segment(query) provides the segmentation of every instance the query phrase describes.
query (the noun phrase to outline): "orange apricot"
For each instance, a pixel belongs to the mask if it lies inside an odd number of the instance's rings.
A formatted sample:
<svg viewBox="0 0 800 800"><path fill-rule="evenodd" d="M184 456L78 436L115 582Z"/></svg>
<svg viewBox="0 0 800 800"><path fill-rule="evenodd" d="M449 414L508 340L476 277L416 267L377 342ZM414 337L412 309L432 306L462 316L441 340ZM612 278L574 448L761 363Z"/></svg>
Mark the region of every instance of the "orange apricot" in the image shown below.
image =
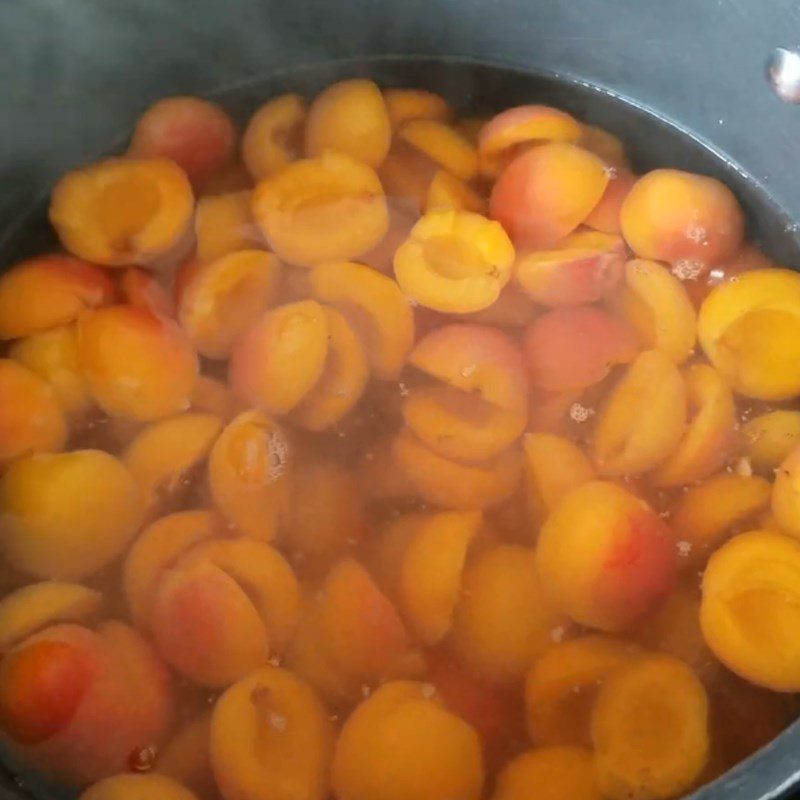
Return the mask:
<svg viewBox="0 0 800 800"><path fill-rule="evenodd" d="M329 346L328 319L322 306L311 299L287 304L262 314L237 341L231 354L229 370L230 383L235 394L252 405L273 413L286 413L296 406L315 386L323 373Z"/></svg>
<svg viewBox="0 0 800 800"><path fill-rule="evenodd" d="M167 158L180 166L194 184L202 183L224 168L233 160L236 144L236 130L230 117L219 105L201 98L185 96L163 98L148 108L138 120L131 141L128 154L136 158Z"/></svg>
<svg viewBox="0 0 800 800"><path fill-rule="evenodd" d="M394 273L400 287L406 295L425 307L448 313L464 313L477 311L490 306L510 279L514 256L514 248L500 224L469 211L435 210L427 213L412 229L408 239L399 247L394 256Z"/></svg>
<svg viewBox="0 0 800 800"><path fill-rule="evenodd" d="M324 306L323 310L327 321L329 342L325 365L316 384L294 410L293 419L308 430L319 431L335 426L358 403L366 387L369 376L369 364L364 347L346 317L334 308Z"/></svg>
<svg viewBox="0 0 800 800"><path fill-rule="evenodd" d="M0 549L6 561L17 570L35 577L77 580L95 573L112 562L121 554L139 526L142 510L140 495L133 477L116 458L100 450L78 450L67 453L30 455L14 462L0 479ZM92 487L91 497L87 497L87 487Z"/></svg>
<svg viewBox="0 0 800 800"><path fill-rule="evenodd" d="M686 382L674 363L660 350L648 350L639 355L614 388L599 412L594 432L593 455L598 471L605 475L621 475L645 472L661 464L679 445L686 432L688 402Z"/></svg>
<svg viewBox="0 0 800 800"><path fill-rule="evenodd" d="M575 142L582 132L579 123L569 114L558 109L542 105L525 105L507 109L495 116L481 128L479 140L479 149L482 155L495 154L521 143L556 141Z"/></svg>
<svg viewBox="0 0 800 800"><path fill-rule="evenodd" d="M683 371L687 391L689 412L688 426L676 450L656 470L653 475L654 484L661 486L673 486L692 483L706 478L721 468L736 445L736 410L733 395L728 385L715 369L705 364L693 364Z"/></svg>
<svg viewBox="0 0 800 800"><path fill-rule="evenodd" d="M700 618L703 634L708 645L723 664L746 680L775 691L796 692L800 684L800 650L795 634L798 623L797 589L800 572L800 543L796 538L769 531L752 531L738 535L724 544L711 556L704 574Z"/></svg>
<svg viewBox="0 0 800 800"><path fill-rule="evenodd" d="M536 306L530 298L514 283L508 283L500 292L496 301L489 307L460 317L466 321L504 328L513 328L522 327L530 323L537 314Z"/></svg>
<svg viewBox="0 0 800 800"><path fill-rule="evenodd" d="M600 309L588 306L556 308L539 317L528 326L525 336L525 352L532 383L536 386L551 392L582 388L599 382L607 376L613 366L633 361L638 351L635 335L628 325Z"/></svg>
<svg viewBox="0 0 800 800"><path fill-rule="evenodd" d="M623 142L615 135L598 126L582 123L580 124L581 132L577 144L593 153L602 159L609 167L624 168L629 165L625 154Z"/></svg>
<svg viewBox="0 0 800 800"><path fill-rule="evenodd" d="M596 481L582 484L564 496L541 527L536 549L537 563L543 588L550 601L580 624L611 632L621 630L658 604L672 588L676 571L675 545L669 530L661 519L645 502L612 483Z"/></svg>
<svg viewBox="0 0 800 800"><path fill-rule="evenodd" d="M407 143L396 138L391 149L381 166L378 173L388 199L393 200L395 205L402 204L408 208L415 218L426 209L430 186L438 170L437 164Z"/></svg>
<svg viewBox="0 0 800 800"><path fill-rule="evenodd" d="M334 734L326 710L312 689L289 671L273 667L264 667L228 688L217 703L212 717L210 745L211 761L219 790L224 800L323 800L328 795L329 771L334 739Z"/></svg>
<svg viewBox="0 0 800 800"><path fill-rule="evenodd" d="M217 790L210 762L210 740L211 712L205 712L188 721L178 729L157 755L156 766L158 774L177 782L202 798L213 796Z"/></svg>
<svg viewBox="0 0 800 800"><path fill-rule="evenodd" d="M135 267L124 269L120 281L120 288L124 302L133 306L143 308L157 316L175 317L175 306L172 299L167 291L151 272Z"/></svg>
<svg viewBox="0 0 800 800"><path fill-rule="evenodd" d="M425 211L429 212L436 209L471 212L486 215L486 200L467 183L443 170L438 170L429 184L425 207Z"/></svg>
<svg viewBox="0 0 800 800"><path fill-rule="evenodd" d="M127 417L141 421L156 420L187 409L198 371L197 356L187 336L175 322L130 305L120 305L85 312L78 320L77 334L79 363L94 401L109 415Z"/></svg>
<svg viewBox="0 0 800 800"><path fill-rule="evenodd" d="M247 249L232 252L204 265L187 285L182 293L179 309L179 320L200 354L210 358L224 358L230 354L236 342L275 301L282 267L274 255L260 250Z"/></svg>
<svg viewBox="0 0 800 800"><path fill-rule="evenodd" d="M542 800L602 800L603 796L597 786L592 751L584 747L555 746L531 750L519 755L506 765L498 776L492 800L527 800L532 797Z"/></svg>
<svg viewBox="0 0 800 800"><path fill-rule="evenodd" d="M19 263L0 274L0 339L20 338L74 321L83 310L108 304L113 300L115 292L111 279L99 268L69 256L54 254L40 256Z"/></svg>
<svg viewBox="0 0 800 800"><path fill-rule="evenodd" d="M609 179L603 163L597 156L577 146L561 142L553 142L532 149L519 156L506 167L495 184L490 197L491 216L501 222L517 247L548 248L576 229L601 199Z"/></svg>
<svg viewBox="0 0 800 800"><path fill-rule="evenodd" d="M765 400L783 400L795 397L800 391L800 380L795 366L800 359L798 344L800 340L800 275L791 270L766 268L745 272L734 281L718 285L703 302L698 318L698 339L707 357L729 382L736 393Z"/></svg>
<svg viewBox="0 0 800 800"><path fill-rule="evenodd" d="M236 251L264 248L264 243L260 228L256 225L251 209L251 191L238 191L203 197L198 201L195 217L196 255L197 260L202 263L211 262Z"/></svg>
<svg viewBox="0 0 800 800"><path fill-rule="evenodd" d="M279 257L293 264L309 266L328 260L352 259L368 251L382 239L388 228L388 211L381 183L376 173L368 165L342 153L326 152L317 158L303 159L285 166L259 183L252 195L252 211L270 246Z"/></svg>
<svg viewBox="0 0 800 800"><path fill-rule="evenodd" d="M405 552L420 527L430 518L427 514L409 511L390 520L379 528L375 535L364 541L364 551L365 563L383 592L396 603L400 595L400 586Z"/></svg>
<svg viewBox="0 0 800 800"><path fill-rule="evenodd" d="M484 779L483 759L478 735L466 722L444 709L432 685L398 681L385 684L358 706L345 723L336 745L332 768L332 783L335 796L341 800L439 800L446 798L476 800L480 797Z"/></svg>
<svg viewBox="0 0 800 800"><path fill-rule="evenodd" d="M603 299L615 288L622 276L626 248L621 238L607 234L588 232L578 232L566 237L552 250L536 250L521 254L515 265L515 279L525 293L538 303L549 306L578 305Z"/></svg>
<svg viewBox="0 0 800 800"><path fill-rule="evenodd" d="M147 798L158 798L158 800L197 800L197 796L180 782L159 774L119 774L102 780L94 784L80 795L79 800L147 800Z"/></svg>
<svg viewBox="0 0 800 800"><path fill-rule="evenodd" d="M493 459L476 464L466 465L444 458L428 448L409 432L404 431L392 441L392 457L420 497L426 501L445 508L464 510L479 510L500 504L514 493L519 482L521 469L519 453L514 450L507 450Z"/></svg>
<svg viewBox="0 0 800 800"><path fill-rule="evenodd" d="M366 79L352 79L336 83L328 87L315 98L309 109L305 135L306 151L309 156L317 156L327 151L339 152L357 159L374 168L378 167L387 155L391 141L391 125L386 105L380 90L374 82Z"/></svg>
<svg viewBox="0 0 800 800"><path fill-rule="evenodd" d="M713 178L673 169L656 169L639 178L626 197L620 212L622 233L632 250L641 258L673 262L681 260L692 260L704 265L713 265L724 261L734 255L741 243L744 232L744 214L732 192L721 182Z"/></svg>
<svg viewBox="0 0 800 800"><path fill-rule="evenodd" d="M64 447L67 439L67 427L63 412L52 387L34 371L13 359L0 359L0 459L0 467L20 457L36 452L58 451Z"/></svg>
<svg viewBox="0 0 800 800"><path fill-rule="evenodd" d="M221 381L204 375L198 375L191 397L191 409L197 412L213 414L227 423L244 409L241 403L235 396L227 385Z"/></svg>
<svg viewBox="0 0 800 800"><path fill-rule="evenodd" d="M250 174L257 180L267 177L300 157L302 150L303 133L307 114L306 102L299 94L287 93L272 99L259 107L249 120L241 142L242 158Z"/></svg>
<svg viewBox="0 0 800 800"><path fill-rule="evenodd" d="M567 620L544 596L538 576L534 549L515 545L499 544L478 552L464 570L461 599L456 608L451 635L452 646L457 656L474 672L496 682L512 682L520 679L533 661L552 643L554 635L563 634Z"/></svg>
<svg viewBox="0 0 800 800"><path fill-rule="evenodd" d="M111 158L66 174L57 184L52 192L49 217L65 248L75 256L108 266L148 265L178 249L189 232L194 206L192 190L185 172L172 161L164 158L145 159Z"/></svg>
<svg viewBox="0 0 800 800"><path fill-rule="evenodd" d="M125 450L121 459L139 487L146 517L151 517L166 505L170 505L191 483L192 475L205 460L222 428L222 420L212 414L186 413L153 423L138 433Z"/></svg>
<svg viewBox="0 0 800 800"><path fill-rule="evenodd" d="M659 800L679 795L691 787L705 766L709 751L708 698L702 684L690 668L678 659L663 655L649 655L633 660L610 675L599 691L592 718L592 734L595 750L595 764L598 784L603 795L611 800Z"/></svg>
<svg viewBox="0 0 800 800"><path fill-rule="evenodd" d="M439 95L429 91L418 89L395 88L384 90L383 95L389 117L393 130L397 130L405 123L411 120L419 119L442 122L448 122L451 118L453 113L446 100Z"/></svg>
<svg viewBox="0 0 800 800"><path fill-rule="evenodd" d="M403 141L424 154L441 167L462 180L469 181L476 177L478 169L478 155L472 144L461 136L455 129L440 121L423 119L414 119L407 122L399 129L397 136Z"/></svg>
<svg viewBox="0 0 800 800"><path fill-rule="evenodd" d="M228 424L217 439L209 455L208 478L213 500L220 512L244 535L269 542L275 537L279 519L286 506L292 457L290 445L285 433L278 425L261 411L254 410L241 413Z"/></svg>
<svg viewBox="0 0 800 800"><path fill-rule="evenodd" d="M583 224L592 229L609 234L621 234L621 223L620 218L622 205L639 177L624 168L619 168L609 176L609 181L600 200L584 220Z"/></svg>
<svg viewBox="0 0 800 800"><path fill-rule="evenodd" d="M768 475L773 473L790 454L800 442L800 411L781 409L756 416L742 425L742 434L741 438L744 452L754 470Z"/></svg>
<svg viewBox="0 0 800 800"><path fill-rule="evenodd" d="M373 372L378 379L391 380L398 378L413 345L414 335L414 314L401 290L392 279L364 265L351 262L333 262L315 267L309 274L311 293L318 301L331 304L343 313L360 337Z"/></svg>

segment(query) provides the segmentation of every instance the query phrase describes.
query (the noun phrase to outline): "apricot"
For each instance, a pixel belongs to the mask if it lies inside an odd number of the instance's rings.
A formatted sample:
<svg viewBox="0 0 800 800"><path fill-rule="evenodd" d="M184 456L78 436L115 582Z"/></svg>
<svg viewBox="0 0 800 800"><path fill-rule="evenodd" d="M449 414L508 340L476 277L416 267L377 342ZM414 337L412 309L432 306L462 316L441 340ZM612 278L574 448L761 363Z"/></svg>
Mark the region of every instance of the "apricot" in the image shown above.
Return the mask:
<svg viewBox="0 0 800 800"><path fill-rule="evenodd" d="M640 650L635 644L607 635L595 634L560 642L547 649L533 664L525 679L525 701L527 726L531 739L538 745L562 745L591 746L590 724L592 709L599 689L608 676L639 654Z"/></svg>
<svg viewBox="0 0 800 800"><path fill-rule="evenodd" d="M187 175L177 164L165 158L140 159L128 158L111 158L68 173L58 182L52 192L49 217L63 245L73 255L95 263L110 266L146 265L154 262L179 248L189 229L194 209L194 199Z"/></svg>
<svg viewBox="0 0 800 800"><path fill-rule="evenodd" d="M301 266L310 266L325 261L355 258L369 250L382 239L388 228L388 211L381 183L376 173L368 165L342 153L325 152L320 157L296 161L282 168L259 183L252 195L252 213L273 251L282 259Z"/></svg>
<svg viewBox="0 0 800 800"><path fill-rule="evenodd" d="M609 176L609 181L600 200L584 220L583 224L594 230L609 234L621 234L621 223L620 218L621 208L630 191L639 177L622 167L621 167L616 169L614 173Z"/></svg>
<svg viewBox="0 0 800 800"><path fill-rule="evenodd" d="M306 102L299 94L287 93L272 99L260 106L250 119L244 133L241 144L242 158L250 174L257 180L267 177L300 157L302 150L303 135L307 114Z"/></svg>
<svg viewBox="0 0 800 800"><path fill-rule="evenodd" d="M484 779L483 759L478 735L466 722L443 708L433 688L426 684L399 681L385 684L358 706L345 723L336 745L332 768L332 783L335 796L341 800L439 800L453 797L462 800L476 800L480 797Z"/></svg>
<svg viewBox="0 0 800 800"><path fill-rule="evenodd" d="M623 143L620 138L601 127L585 123L580 123L581 131L577 144L600 157L608 166L620 169L629 166Z"/></svg>
<svg viewBox="0 0 800 800"><path fill-rule="evenodd" d="M299 404L318 382L324 370L329 346L328 319L322 306L311 299L287 304L266 312L256 320L236 343L231 354L229 373L233 392L250 404L272 413L286 413Z"/></svg>
<svg viewBox="0 0 800 800"><path fill-rule="evenodd" d="M479 148L482 154L491 154L500 152L515 145L525 142L534 142L557 141L574 142L579 138L581 131L579 123L570 115L558 109L542 105L525 105L507 109L493 117L480 131Z"/></svg>
<svg viewBox="0 0 800 800"><path fill-rule="evenodd" d="M549 306L578 305L603 299L615 288L622 276L626 251L622 239L612 235L589 232L579 232L566 237L552 250L541 250L524 253L516 260L515 279L526 294L538 303Z"/></svg>
<svg viewBox="0 0 800 800"><path fill-rule="evenodd" d="M191 398L191 410L198 412L213 414L227 423L244 409L240 401L233 394L227 385L221 381L204 375L198 375Z"/></svg>
<svg viewBox="0 0 800 800"><path fill-rule="evenodd" d="M396 603L400 595L404 556L409 545L421 526L430 519L430 515L417 512L410 512L396 516L380 527L374 536L367 539L364 543L364 553L365 563L383 592Z"/></svg>
<svg viewBox="0 0 800 800"><path fill-rule="evenodd" d="M757 476L745 476L724 472L707 479L698 485L690 487L679 497L672 516L672 525L677 537L688 545L683 546L688 551L684 557L687 566L702 566L709 553L715 549L739 526L748 522L770 506L771 486L767 481Z"/></svg>
<svg viewBox="0 0 800 800"><path fill-rule="evenodd" d="M308 430L319 431L332 427L343 419L358 403L366 387L369 376L369 364L364 346L345 316L333 308L324 306L323 310L326 318L329 339L327 356L323 370L316 384L295 409L293 419Z"/></svg>
<svg viewBox="0 0 800 800"><path fill-rule="evenodd" d="M14 462L0 479L0 550L7 563L24 574L40 578L78 580L93 574L109 564L121 554L139 526L142 510L140 495L133 477L116 458L99 450L78 450L67 453L30 455Z"/></svg>
<svg viewBox="0 0 800 800"><path fill-rule="evenodd" d="M99 781L82 793L79 800L150 800L154 798L161 800L197 800L197 796L191 791L180 783L168 777L157 774L120 774Z"/></svg>
<svg viewBox="0 0 800 800"><path fill-rule="evenodd" d="M599 382L606 377L614 365L628 363L636 358L638 347L633 331L624 323L602 310L589 306L558 308L539 316L526 330L524 346L532 384L551 392L582 388Z"/></svg>
<svg viewBox="0 0 800 800"><path fill-rule="evenodd" d="M640 473L656 467L675 451L685 434L688 408L687 386L683 377L672 361L660 350L649 350L640 354L614 388L599 413L594 432L593 451L594 459L599 472L605 475L620 475ZM688 452L680 458L689 458ZM685 446L691 448L693 441Z"/></svg>
<svg viewBox="0 0 800 800"><path fill-rule="evenodd" d="M395 201L395 205L401 203L407 207L415 219L426 209L430 186L439 169L436 163L404 141L396 138L378 173L387 197Z"/></svg>
<svg viewBox="0 0 800 800"><path fill-rule="evenodd" d="M260 229L256 224L251 209L252 191L238 191L203 197L198 202L195 216L196 258L201 263L212 262L229 254L243 250L261 249L265 246Z"/></svg>
<svg viewBox="0 0 800 800"><path fill-rule="evenodd" d="M721 182L713 178L673 169L656 169L639 178L626 197L620 212L622 233L632 250L641 258L672 262L685 259L696 261L704 265L713 265L724 261L734 255L741 243L744 232L744 215L733 193Z"/></svg>
<svg viewBox="0 0 800 800"><path fill-rule="evenodd" d="M397 130L405 123L411 120L426 120L444 122L450 121L453 113L446 100L439 95L429 91L418 89L395 88L384 90L383 95L389 117L393 130Z"/></svg>
<svg viewBox="0 0 800 800"><path fill-rule="evenodd" d="M451 127L440 121L421 119L407 121L399 130L397 136L402 140L421 152L441 167L462 180L469 181L476 177L478 169L478 154L472 144Z"/></svg>
<svg viewBox="0 0 800 800"><path fill-rule="evenodd" d="M156 420L187 409L198 371L197 356L187 336L175 322L130 305L120 305L85 312L78 320L77 335L79 364L94 401L109 415L127 417L141 421Z"/></svg>
<svg viewBox="0 0 800 800"><path fill-rule="evenodd" d="M157 755L156 768L158 773L179 783L202 798L215 796L217 789L210 762L210 742L211 712L205 712L188 721L178 729Z"/></svg>
<svg viewBox="0 0 800 800"><path fill-rule="evenodd" d="M229 688L218 701L213 714L211 728L211 760L219 789L225 800L323 800L327 795L334 736L327 712L309 685L285 670L272 667L264 667Z"/></svg>
<svg viewBox="0 0 800 800"><path fill-rule="evenodd" d="M502 769L498 777L492 800L527 800L532 797L542 800L602 800L603 796L598 787L591 750L582 747L554 746L527 751L516 757Z"/></svg>
<svg viewBox="0 0 800 800"><path fill-rule="evenodd" d="M754 470L770 475L784 461L800 442L800 411L786 410L777 410L754 417L742 425L742 442L745 454Z"/></svg>
<svg viewBox="0 0 800 800"><path fill-rule="evenodd" d="M36 452L58 451L64 447L67 439L67 426L62 409L51 386L35 372L17 361L9 359L0 359L0 446L0 468L20 457Z"/></svg>
<svg viewBox="0 0 800 800"><path fill-rule="evenodd" d="M798 496L800 492L800 449L794 448L776 471L771 503L771 510L778 525L782 531L800 539L800 509L798 509Z"/></svg>
<svg viewBox="0 0 800 800"><path fill-rule="evenodd" d="M473 212L486 215L486 200L467 183L443 170L438 170L429 184L425 208L426 213L438 209Z"/></svg>
<svg viewBox="0 0 800 800"><path fill-rule="evenodd" d="M553 142L532 149L517 157L503 172L495 184L490 197L490 212L492 217L500 221L517 247L548 248L576 229L601 199L609 179L603 163L597 156L577 146L562 142Z"/></svg>
<svg viewBox="0 0 800 800"><path fill-rule="evenodd" d="M729 382L736 393L765 400L787 400L800 393L800 379L796 366L800 358L797 343L800 339L800 275L790 270L778 269L760 269L741 274L737 281L721 284L714 289L702 304L698 319L698 338L707 357Z"/></svg>
<svg viewBox="0 0 800 800"><path fill-rule="evenodd" d="M101 269L73 257L57 254L39 256L16 264L0 275L0 339L21 338L72 322L86 309L101 306L112 302L115 293L112 281Z"/></svg>
<svg viewBox="0 0 800 800"><path fill-rule="evenodd" d="M318 301L331 304L343 313L360 337L372 370L378 379L391 380L398 378L414 341L414 318L413 311L397 284L390 278L364 265L351 262L334 262L317 266L309 273L311 293Z"/></svg>
<svg viewBox="0 0 800 800"><path fill-rule="evenodd" d="M154 423L143 429L127 447L122 456L122 461L138 485L143 503L145 517L150 517L178 497L191 481L192 475L205 460L222 428L222 420L211 414L187 413Z"/></svg>
<svg viewBox="0 0 800 800"><path fill-rule="evenodd" d="M258 250L248 249L229 253L203 266L185 288L182 294L179 309L179 320L200 354L210 358L225 358L230 354L236 342L275 301L282 268L274 255Z"/></svg>
<svg viewBox="0 0 800 800"><path fill-rule="evenodd" d="M327 151L339 152L361 161L376 169L387 155L391 142L391 125L387 108L380 90L373 81L362 79L350 79L333 84L318 95L309 108L305 135L306 151L309 156L317 156Z"/></svg>
<svg viewBox="0 0 800 800"><path fill-rule="evenodd" d="M620 631L663 600L674 584L676 570L675 547L669 530L660 518L645 502L612 483L593 481L578 486L563 497L542 526L537 543L536 554L539 573L545 594L553 604L581 624L611 632Z"/></svg>
<svg viewBox="0 0 800 800"><path fill-rule="evenodd" d="M392 457L414 489L425 501L446 508L462 510L478 510L498 505L511 496L519 483L521 468L519 453L512 449L505 451L493 459L476 464L466 465L444 458L425 446L410 432L404 431L392 441Z"/></svg>
<svg viewBox="0 0 800 800"><path fill-rule="evenodd" d="M795 538L771 531L751 531L737 536L721 546L710 558L704 574L700 618L703 634L709 647L727 667L748 681L775 691L794 692L800 684L800 649L796 646L797 604L796 595L797 577L800 566L800 544Z"/></svg>
<svg viewBox="0 0 800 800"><path fill-rule="evenodd" d="M164 287L151 272L135 267L124 269L121 276L120 283L121 293L125 303L145 309L154 315L175 318L175 306L170 295Z"/></svg>
<svg viewBox="0 0 800 800"><path fill-rule="evenodd" d="M434 210L427 213L412 229L409 237L396 251L394 259L394 273L400 287L406 295L425 307L447 313L464 313L477 311L490 306L510 279L514 256L513 245L500 225L478 214L466 211Z"/></svg>
<svg viewBox="0 0 800 800"><path fill-rule="evenodd" d="M292 464L292 455L290 445L283 430L263 412L255 410L241 413L228 424L217 439L209 456L208 476L211 493L215 504L222 514L245 535L260 540L269 541L275 537L279 519L286 507L289 474Z"/></svg>
<svg viewBox="0 0 800 800"><path fill-rule="evenodd" d="M635 659L609 676L599 692L592 717L592 734L595 750L595 765L599 788L604 796L614 800L636 798L657 800L680 795L692 786L705 765L709 751L708 698L702 684L689 667L680 660L664 655L651 655Z"/></svg>
<svg viewBox="0 0 800 800"><path fill-rule="evenodd" d="M470 322L504 328L515 328L522 327L530 323L537 314L537 308L531 299L514 283L508 283L500 292L496 301L490 306L477 312L464 315L460 318Z"/></svg>
<svg viewBox="0 0 800 800"><path fill-rule="evenodd" d="M404 549L399 579L399 591L400 605L412 631L421 642L427 645L436 644L447 634L453 622L453 617L461 592L462 575L469 547L484 521L480 512L444 512L430 517L419 524Z"/></svg>
<svg viewBox="0 0 800 800"><path fill-rule="evenodd" d="M679 445L669 458L659 466L652 476L658 486L674 486L696 482L709 476L722 466L732 451L736 442L736 411L732 392L720 374L710 366L703 364L693 364L683 371L688 396L689 412L688 427Z"/></svg>
<svg viewBox="0 0 800 800"><path fill-rule="evenodd" d="M596 474L592 463L576 444L563 437L548 433L527 433L523 439L524 461L526 481L525 483L528 507L534 522L542 522L569 491L584 483L593 480Z"/></svg>
<svg viewBox="0 0 800 800"><path fill-rule="evenodd" d="M456 609L451 636L452 646L456 654L470 670L493 681L506 683L520 680L535 658L539 657L552 642L555 630L563 633L568 620L545 599L538 575L534 549L515 545L497 544L478 552L464 570L461 599Z"/></svg>

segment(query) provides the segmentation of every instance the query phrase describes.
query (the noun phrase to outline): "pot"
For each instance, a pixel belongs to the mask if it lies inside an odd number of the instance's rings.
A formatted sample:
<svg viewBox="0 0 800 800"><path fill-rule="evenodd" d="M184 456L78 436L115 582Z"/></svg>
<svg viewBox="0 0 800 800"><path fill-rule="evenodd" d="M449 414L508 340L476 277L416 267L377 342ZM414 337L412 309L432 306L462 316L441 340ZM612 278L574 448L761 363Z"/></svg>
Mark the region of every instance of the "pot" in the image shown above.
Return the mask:
<svg viewBox="0 0 800 800"><path fill-rule="evenodd" d="M573 0L567 4L546 0L407 0L403 3L311 0L300 3L281 0L116 0L90 1L32 0L0 4L0 142L0 268L53 242L44 214L47 187L63 171L122 145L128 127L150 102L167 94L192 93L216 98L242 120L266 97L289 90L311 93L338 79L366 74L385 86L421 86L444 94L456 107L487 111L524 102L553 103L622 137L637 169L667 165L718 176L734 190L748 213L751 236L778 262L800 267L800 109L780 102L766 78L765 63L793 26L800 30L800 11L791 0L672 0L668 3L651 0ZM796 723L775 741L713 783L691 795L692 800L759 800L790 796L800 781L800 728ZM36 797L7 773L0 775L0 800Z"/></svg>

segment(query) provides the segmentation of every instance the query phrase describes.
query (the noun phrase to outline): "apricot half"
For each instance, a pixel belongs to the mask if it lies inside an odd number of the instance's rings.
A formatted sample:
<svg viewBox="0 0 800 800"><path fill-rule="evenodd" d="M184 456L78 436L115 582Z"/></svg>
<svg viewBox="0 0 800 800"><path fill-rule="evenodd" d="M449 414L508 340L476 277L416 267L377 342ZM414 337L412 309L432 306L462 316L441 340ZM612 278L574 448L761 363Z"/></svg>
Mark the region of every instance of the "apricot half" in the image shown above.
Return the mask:
<svg viewBox="0 0 800 800"><path fill-rule="evenodd" d="M121 774L104 779L96 783L80 795L79 800L148 800L156 797L160 800L197 800L196 795L180 783L168 777L157 774Z"/></svg>
<svg viewBox="0 0 800 800"><path fill-rule="evenodd" d="M472 180L478 173L478 155L472 144L453 128L439 121L423 119L415 119L407 122L400 128L397 134L399 138L424 154L437 164L464 181Z"/></svg>
<svg viewBox="0 0 800 800"><path fill-rule="evenodd" d="M749 460L753 469L764 474L770 474L784 461L800 442L800 411L781 409L756 416L742 425L742 441L745 453Z"/></svg>
<svg viewBox="0 0 800 800"><path fill-rule="evenodd" d="M207 263L237 251L264 248L264 243L260 228L256 224L251 211L251 191L238 191L203 197L198 201L195 217L196 259L201 263Z"/></svg>
<svg viewBox="0 0 800 800"><path fill-rule="evenodd" d="M579 138L581 131L579 123L568 113L552 107L541 105L525 105L507 109L495 116L483 126L480 132L479 147L481 154L495 154L521 143L528 142L561 141L574 142Z"/></svg>
<svg viewBox="0 0 800 800"><path fill-rule="evenodd" d="M306 103L300 95L293 93L288 93L269 100L256 111L250 119L244 133L241 144L242 158L250 174L257 180L270 175L300 157L302 150L303 133L307 112Z"/></svg>
<svg viewBox="0 0 800 800"><path fill-rule="evenodd" d="M406 122L413 119L424 119L444 122L448 122L452 115L452 111L445 100L440 95L421 89L395 88L385 90L383 94L392 127L396 130Z"/></svg>

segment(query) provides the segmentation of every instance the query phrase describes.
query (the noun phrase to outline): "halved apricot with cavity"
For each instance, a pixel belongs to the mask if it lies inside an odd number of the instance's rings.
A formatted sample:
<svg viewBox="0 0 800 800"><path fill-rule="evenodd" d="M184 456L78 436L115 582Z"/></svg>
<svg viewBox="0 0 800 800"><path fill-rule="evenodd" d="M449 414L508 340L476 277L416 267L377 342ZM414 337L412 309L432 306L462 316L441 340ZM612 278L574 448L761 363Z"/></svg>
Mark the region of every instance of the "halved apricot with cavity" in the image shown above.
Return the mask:
<svg viewBox="0 0 800 800"><path fill-rule="evenodd" d="M251 175L257 180L272 174L283 167L299 158L302 152L302 141L307 112L305 101L300 95L293 93L286 93L268 101L252 115L244 132L241 145L243 161Z"/></svg>
<svg viewBox="0 0 800 800"><path fill-rule="evenodd" d="M201 198L198 202L195 217L196 255L197 260L202 263L213 261L230 253L242 250L258 249L264 246L262 234L253 217L251 209L251 190L225 193Z"/></svg>
<svg viewBox="0 0 800 800"><path fill-rule="evenodd" d="M252 194L253 215L271 247L282 259L303 266L310 266L323 261L355 258L372 248L386 233L388 226L388 213L383 188L375 172L367 165L342 153L325 152L318 158L306 159L291 163L260 182Z"/></svg>
<svg viewBox="0 0 800 800"><path fill-rule="evenodd" d="M400 139L423 153L440 166L457 177L467 181L471 180L476 176L478 167L478 156L474 147L456 131L446 124L435 120L415 119L407 122L400 128L397 134Z"/></svg>
<svg viewBox="0 0 800 800"><path fill-rule="evenodd" d="M444 99L439 95L432 92L420 89L396 88L384 90L383 94L392 127L396 130L408 121L418 119L447 122L452 118L452 110Z"/></svg>
<svg viewBox="0 0 800 800"><path fill-rule="evenodd" d="M405 294L422 305L435 310L450 313L464 313L477 311L490 306L510 279L515 249L500 225L478 214L465 211L439 210L429 212L413 227L408 239L395 251L394 270L398 283Z"/></svg>
<svg viewBox="0 0 800 800"><path fill-rule="evenodd" d="M502 173L493 188L490 200L491 216L501 222L517 247L549 248L577 228L601 199L609 179L602 161L594 154L572 144L556 142L537 147L517 157Z"/></svg>
<svg viewBox="0 0 800 800"><path fill-rule="evenodd" d="M152 272L136 267L131 267L123 271L120 280L120 288L123 301L133 306L146 309L156 316L175 317L175 306L172 298L165 287L158 280Z"/></svg>
<svg viewBox="0 0 800 800"><path fill-rule="evenodd" d="M742 425L742 442L745 453L753 469L764 474L770 474L784 461L800 442L800 411L781 409L756 416Z"/></svg>
<svg viewBox="0 0 800 800"><path fill-rule="evenodd" d="M112 158L69 173L61 178L51 194L50 219L66 249L77 256L99 264L114 266L135 264L148 265L178 247L188 231L194 207L194 200L190 184L184 171L172 161L165 159L144 159Z"/></svg>
<svg viewBox="0 0 800 800"><path fill-rule="evenodd" d="M143 798L157 798L161 800L197 800L196 795L178 781L164 775L154 774L121 774L106 778L94 784L80 795L79 800L139 800Z"/></svg>
<svg viewBox="0 0 800 800"><path fill-rule="evenodd" d="M609 176L609 181L600 200L584 220L583 224L595 230L609 234L621 234L621 208L630 191L639 177L624 168L618 168L615 173Z"/></svg>
<svg viewBox="0 0 800 800"><path fill-rule="evenodd" d="M577 140L581 132L580 124L568 113L552 107L541 105L524 105L507 109L499 113L483 126L480 133L479 148L482 154L496 153L523 142L566 141L572 142Z"/></svg>
<svg viewBox="0 0 800 800"><path fill-rule="evenodd" d="M426 213L438 209L458 211L466 211L485 215L487 203L483 196L465 182L444 170L438 170L429 184L425 208Z"/></svg>

